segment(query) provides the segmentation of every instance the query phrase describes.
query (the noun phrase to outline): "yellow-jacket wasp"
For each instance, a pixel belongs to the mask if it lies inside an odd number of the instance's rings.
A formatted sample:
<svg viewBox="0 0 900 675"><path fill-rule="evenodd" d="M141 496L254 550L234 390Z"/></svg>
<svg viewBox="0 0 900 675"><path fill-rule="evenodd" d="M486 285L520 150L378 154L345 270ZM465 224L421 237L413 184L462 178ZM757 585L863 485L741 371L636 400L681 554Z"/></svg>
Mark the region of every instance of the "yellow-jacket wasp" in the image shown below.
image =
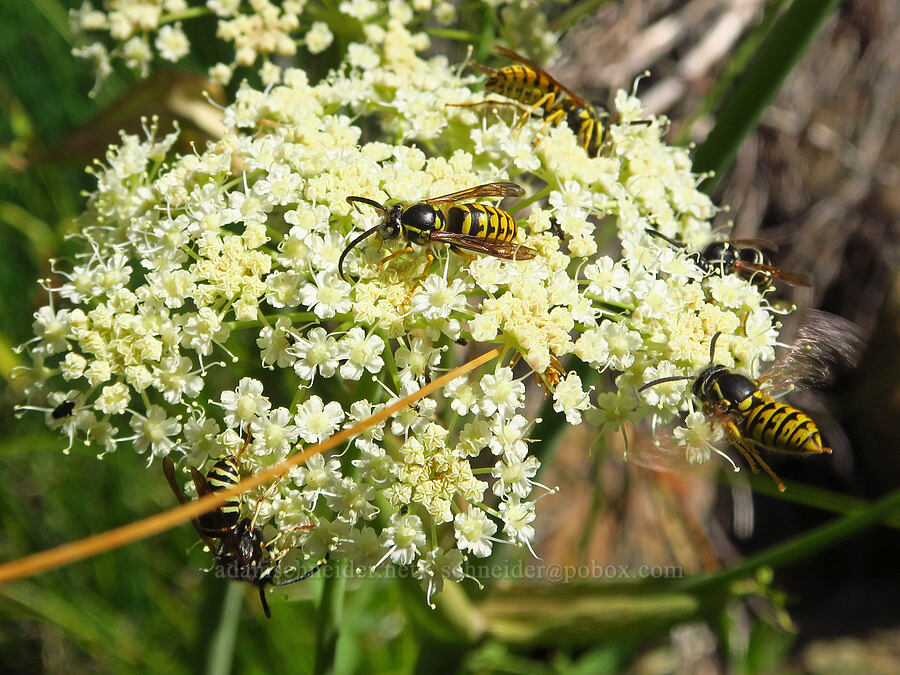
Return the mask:
<svg viewBox="0 0 900 675"><path fill-rule="evenodd" d="M374 233L383 241L403 237L407 243L406 247L382 260L379 267L394 258L412 251L412 244L427 246L433 243L448 244L453 252L469 257L465 251L472 251L507 260L531 260L538 253L532 248L515 243L518 230L514 219L508 213L494 206L459 202L478 198L516 196L525 195L522 187L510 182L495 182L481 185L445 195L413 203L397 203L385 205L364 197L348 196L346 200L358 210L357 203L365 204L375 209L383 217L383 221L354 238L341 254L338 264L339 273L344 280L348 281L343 269L343 263L348 253L359 243ZM426 253L428 260L422 278L426 277L435 257L429 249Z"/></svg>
<svg viewBox="0 0 900 675"><path fill-rule="evenodd" d="M495 53L518 63L496 69L473 63L474 68L486 74L485 91L511 99L529 107L517 126L521 126L530 114L539 109L543 111L544 127L564 123L570 128L589 157L596 157L606 142L608 128L604 128L601 118L608 114L601 111L555 79L540 66L526 57L507 48L498 46ZM467 107L474 104L461 104Z"/></svg>
<svg viewBox="0 0 900 675"><path fill-rule="evenodd" d="M812 286L812 280L808 276L773 266L766 252L778 250L776 245L763 239L745 239L741 240L715 241L710 243L701 251L693 251L687 255L704 273L716 275L734 274L748 281L760 289L769 288L775 279L797 286ZM654 230L647 229L647 233L657 238L661 239L678 248L685 248L685 244L674 240Z"/></svg>
<svg viewBox="0 0 900 675"><path fill-rule="evenodd" d="M240 499L234 496L220 507L191 521L208 548L214 555L217 574L233 580L247 582L257 586L263 610L268 619L271 615L265 593L265 586L282 586L292 584L305 579L316 573L325 562L321 562L308 571L285 581L275 581L279 561L283 554L273 555L270 549L274 541L266 542L251 518L240 518ZM238 457L251 440L249 435L240 453L219 458L205 476L194 466L189 467L198 497L236 485L240 480ZM163 473L180 504L185 504L189 501L176 480L175 465L171 458L163 458ZM310 529L315 526L302 526L295 529Z"/></svg>
<svg viewBox="0 0 900 675"><path fill-rule="evenodd" d="M771 392L803 388L822 387L833 381L838 373L855 365L860 350L861 340L858 327L842 318L822 312L810 311L807 323L799 329L797 338L788 353L766 377L755 380L715 363L715 347L721 333L714 334L710 346L710 363L697 376L677 376L661 378L647 383L640 388L639 392L666 382L693 379L692 395L702 403L703 413L714 423L721 425L729 442L742 453L755 474L757 463L771 476L780 491L785 489L784 484L758 453L760 449L796 455L831 454L831 449L823 444L818 426L806 413L789 404L776 400Z"/></svg>

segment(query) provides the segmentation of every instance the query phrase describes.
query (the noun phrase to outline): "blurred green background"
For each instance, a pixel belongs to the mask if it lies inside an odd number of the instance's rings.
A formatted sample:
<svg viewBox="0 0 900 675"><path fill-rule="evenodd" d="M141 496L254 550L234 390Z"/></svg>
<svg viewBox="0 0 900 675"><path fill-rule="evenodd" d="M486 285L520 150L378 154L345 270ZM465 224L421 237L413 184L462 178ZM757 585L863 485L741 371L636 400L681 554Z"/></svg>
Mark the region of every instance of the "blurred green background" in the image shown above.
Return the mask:
<svg viewBox="0 0 900 675"><path fill-rule="evenodd" d="M900 9L892 0L841 3L761 1L730 4L690 1L576 2L550 17L560 28L572 26L560 43L563 58L549 70L563 82L598 103L649 67L639 93L652 111L672 118L672 142L699 142L700 169L723 168L713 188L717 203L732 207L719 221L735 220L737 237L764 236L781 245L779 265L815 276L815 289L794 300L851 318L867 330L869 343L861 371L830 393L829 405L848 438L832 461L779 464L777 470L794 484L779 498L766 481L752 481L754 510L748 512L746 484L655 474L621 463L620 452L588 458L591 431L541 432L551 461L543 479L562 491L541 503L537 548L547 564L631 563L638 559L677 565L687 573L683 579L527 585L497 579L448 590L438 611L428 610L415 583L394 579L312 580L271 596L273 619L265 621L251 588L225 583L200 570L208 564L189 525L78 564L0 588L0 671L5 673L136 672L511 672L894 672L900 669L900 536L896 489L900 481L900 341L900 192L897 49ZM90 449L75 447L69 456L38 414L12 417L21 394L7 375L20 359L10 348L30 338L31 314L47 300L36 280L49 275L48 259L67 256L67 240L93 181L82 170L116 141L118 128L136 129L141 115L159 114L164 130L175 117L171 100L200 93L198 75L167 73L143 83L118 70L95 100L86 97L94 82L86 62L74 59L66 12L78 2L38 1L0 5L0 407L1 561L13 559L149 515L172 505L172 495L159 474L126 447L99 463ZM180 119L186 139L203 137L193 120Z"/></svg>

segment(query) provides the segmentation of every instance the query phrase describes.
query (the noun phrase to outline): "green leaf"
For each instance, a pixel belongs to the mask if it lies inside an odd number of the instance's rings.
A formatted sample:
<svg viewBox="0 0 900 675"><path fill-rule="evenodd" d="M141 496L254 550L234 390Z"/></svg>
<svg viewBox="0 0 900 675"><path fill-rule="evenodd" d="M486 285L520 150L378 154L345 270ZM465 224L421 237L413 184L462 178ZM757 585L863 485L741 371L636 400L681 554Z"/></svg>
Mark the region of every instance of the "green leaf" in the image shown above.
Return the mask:
<svg viewBox="0 0 900 675"><path fill-rule="evenodd" d="M838 0L794 0L770 31L731 95L718 113L716 123L706 140L698 147L694 160L694 169L699 172L714 172L714 176L704 181L702 188L708 193L712 192L723 174L731 165L743 140L752 132L766 107L772 102L787 76L805 52L824 21L838 4Z"/></svg>

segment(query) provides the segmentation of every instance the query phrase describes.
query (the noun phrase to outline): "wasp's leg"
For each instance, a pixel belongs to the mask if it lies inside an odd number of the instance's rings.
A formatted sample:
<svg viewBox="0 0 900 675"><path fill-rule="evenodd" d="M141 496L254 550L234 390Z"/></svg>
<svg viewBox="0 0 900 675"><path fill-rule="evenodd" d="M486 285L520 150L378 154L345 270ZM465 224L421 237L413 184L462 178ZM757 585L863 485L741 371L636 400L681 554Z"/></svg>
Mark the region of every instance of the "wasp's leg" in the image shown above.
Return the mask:
<svg viewBox="0 0 900 675"><path fill-rule="evenodd" d="M408 304L419 286L427 276L434 262L435 258L434 254L429 249L426 253L427 261L424 269L421 275L414 285L409 291L402 304L404 306Z"/></svg>
<svg viewBox="0 0 900 675"><path fill-rule="evenodd" d="M469 253L451 244L450 250L462 257L467 259L474 260L478 258L478 256Z"/></svg>
<svg viewBox="0 0 900 675"><path fill-rule="evenodd" d="M402 256L413 251L412 247L408 245L402 249L388 256L383 259L378 263L377 268L380 271L384 265L394 259Z"/></svg>
<svg viewBox="0 0 900 675"><path fill-rule="evenodd" d="M513 130L514 134L538 108L551 108L555 99L555 94L551 92L548 92L527 109L523 115L516 124Z"/></svg>
<svg viewBox="0 0 900 675"><path fill-rule="evenodd" d="M556 124L565 117L565 112L562 110L558 110L545 117L541 129L535 137L533 143L535 146L539 143L545 132L547 127Z"/></svg>
<svg viewBox="0 0 900 675"><path fill-rule="evenodd" d="M781 480L762 458L756 449L750 445L745 441L736 425L732 422L727 422L724 426L727 437L734 447L740 451L747 461L753 473L758 473L754 460L760 465L773 480L780 492L784 492L786 488Z"/></svg>

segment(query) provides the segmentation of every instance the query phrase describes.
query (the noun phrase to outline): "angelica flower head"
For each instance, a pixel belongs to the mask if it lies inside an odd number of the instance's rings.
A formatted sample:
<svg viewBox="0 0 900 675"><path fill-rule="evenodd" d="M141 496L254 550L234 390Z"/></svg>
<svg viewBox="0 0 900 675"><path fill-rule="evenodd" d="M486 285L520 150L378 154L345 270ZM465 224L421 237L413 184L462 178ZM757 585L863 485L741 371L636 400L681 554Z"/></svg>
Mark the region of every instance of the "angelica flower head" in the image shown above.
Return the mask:
<svg viewBox="0 0 900 675"><path fill-rule="evenodd" d="M536 500L548 490L537 481L541 461L531 452L528 388L533 370L556 411L575 426L585 418L613 431L652 413L673 419L691 403L684 384L661 385L635 396L641 384L670 375L694 376L708 361L711 336L722 331L716 360L743 370L772 357L777 328L757 288L744 279L707 277L678 248L646 233L650 227L692 245L712 239L713 203L699 191L687 152L663 142L664 123L645 112L635 96L618 95L607 147L591 158L566 123L549 127L541 137L542 119L528 119L517 129L513 117L455 106L483 100L479 77L458 71L444 57L421 57L429 38L409 30L414 14L403 3L344 2L341 10L366 22L338 67L315 84L304 70L271 65L267 57L327 49L334 33L304 13L317 3L254 2L257 20L239 2L208 2L235 60L215 68L220 79L259 59L264 90L243 82L222 114L222 136L186 155L173 152L178 130L163 135L153 122L139 135L125 135L96 168L73 259L55 262L49 303L35 313L33 340L29 342L31 407L50 411L64 400L76 401L74 414L56 425L70 446L77 440L104 453L130 446L150 460L169 455L202 469L221 454L240 455L241 473L251 475L334 434L423 385L466 356L497 347L502 357L357 436L329 456L313 456L284 479L242 499L243 511L277 532L283 546L311 555L345 555L358 568L409 564L431 594L440 590L443 579L460 579L465 560L490 554L496 543L537 548ZM382 208L352 209L347 197L424 209L440 222L496 224L469 202L501 209L517 224L506 244L528 248L530 260L503 254L473 233L487 255L462 256L479 246L455 246L450 227L430 242L427 227L362 240L345 255L342 279L338 264L350 240L386 222ZM119 2L75 12L81 30L106 32L117 41L139 40L129 53L140 67L152 58L179 59L189 33L167 18L173 3L150 4L140 18L125 10L140 3ZM527 208L485 197L446 203L434 199L475 186L511 180L534 198ZM600 218L614 222L622 259L599 255ZM702 417L691 417L676 438L688 448L704 447ZM612 390L587 385L575 367L616 373Z"/></svg>

